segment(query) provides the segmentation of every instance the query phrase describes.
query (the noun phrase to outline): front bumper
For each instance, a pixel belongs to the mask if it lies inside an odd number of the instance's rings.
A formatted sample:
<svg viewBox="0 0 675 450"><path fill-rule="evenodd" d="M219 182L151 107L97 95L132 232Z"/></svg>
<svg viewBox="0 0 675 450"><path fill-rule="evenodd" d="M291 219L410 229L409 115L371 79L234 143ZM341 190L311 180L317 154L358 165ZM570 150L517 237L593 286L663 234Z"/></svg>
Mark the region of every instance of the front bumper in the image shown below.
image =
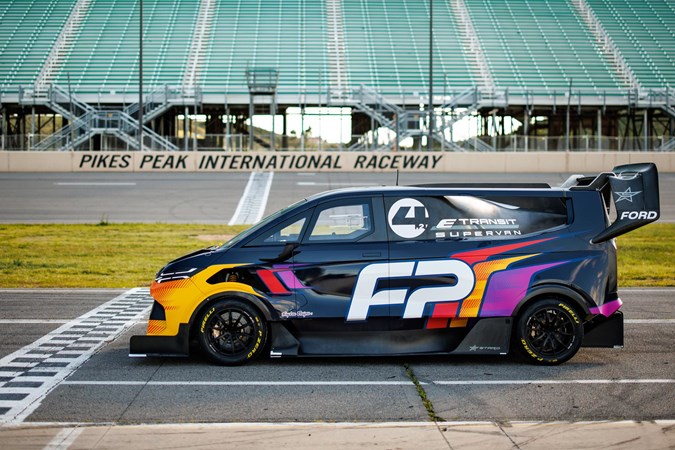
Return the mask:
<svg viewBox="0 0 675 450"><path fill-rule="evenodd" d="M180 324L178 332L175 336L139 335L132 336L130 340L130 347L129 356L150 356L154 355L171 356L189 356L189 328L188 324Z"/></svg>

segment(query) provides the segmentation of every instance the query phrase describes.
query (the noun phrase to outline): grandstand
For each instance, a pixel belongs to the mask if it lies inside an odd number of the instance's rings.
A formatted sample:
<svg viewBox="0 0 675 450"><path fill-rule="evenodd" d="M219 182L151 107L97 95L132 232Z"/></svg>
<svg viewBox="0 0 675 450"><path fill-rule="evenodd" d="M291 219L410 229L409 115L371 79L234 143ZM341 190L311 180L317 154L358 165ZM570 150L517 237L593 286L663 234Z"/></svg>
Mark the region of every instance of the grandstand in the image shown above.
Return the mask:
<svg viewBox="0 0 675 450"><path fill-rule="evenodd" d="M0 79L1 149L61 150L86 149L182 149L211 150L312 148L306 139L288 135L287 112L294 109L304 116L312 106L350 108L353 140L331 146L354 150L428 146L426 139L431 136L434 149L460 151L527 150L621 150L675 150L675 4L665 0L143 0L143 31L144 141L139 145L136 135L139 112L139 17L141 0L4 0L0 6ZM273 113L283 118L282 136L262 133L251 124L251 117Z"/></svg>

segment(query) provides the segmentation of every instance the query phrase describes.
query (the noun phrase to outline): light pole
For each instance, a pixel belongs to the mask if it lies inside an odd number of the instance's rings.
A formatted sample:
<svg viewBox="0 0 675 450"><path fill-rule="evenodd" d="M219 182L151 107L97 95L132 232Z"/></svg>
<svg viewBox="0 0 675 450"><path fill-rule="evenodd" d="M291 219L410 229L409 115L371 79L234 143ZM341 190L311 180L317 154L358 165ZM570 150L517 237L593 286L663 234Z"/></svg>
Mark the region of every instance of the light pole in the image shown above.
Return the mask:
<svg viewBox="0 0 675 450"><path fill-rule="evenodd" d="M429 127L428 142L427 144L429 152L433 150L434 117L433 94L433 0L429 0L429 122L428 120Z"/></svg>
<svg viewBox="0 0 675 450"><path fill-rule="evenodd" d="M143 0L139 0L140 5L139 24L139 104L138 121L139 151L143 151Z"/></svg>

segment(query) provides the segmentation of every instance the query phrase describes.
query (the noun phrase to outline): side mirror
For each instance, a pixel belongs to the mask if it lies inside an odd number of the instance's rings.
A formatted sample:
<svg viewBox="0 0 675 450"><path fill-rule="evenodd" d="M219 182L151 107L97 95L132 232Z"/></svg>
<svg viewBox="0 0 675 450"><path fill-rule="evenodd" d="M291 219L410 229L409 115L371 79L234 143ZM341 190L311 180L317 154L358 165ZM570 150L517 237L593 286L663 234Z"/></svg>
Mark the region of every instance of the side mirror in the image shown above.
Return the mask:
<svg viewBox="0 0 675 450"><path fill-rule="evenodd" d="M285 261L291 257L296 253L295 250L299 245L299 242L288 242L284 247L281 252L277 257L271 258L260 258L260 260L265 262L276 263Z"/></svg>

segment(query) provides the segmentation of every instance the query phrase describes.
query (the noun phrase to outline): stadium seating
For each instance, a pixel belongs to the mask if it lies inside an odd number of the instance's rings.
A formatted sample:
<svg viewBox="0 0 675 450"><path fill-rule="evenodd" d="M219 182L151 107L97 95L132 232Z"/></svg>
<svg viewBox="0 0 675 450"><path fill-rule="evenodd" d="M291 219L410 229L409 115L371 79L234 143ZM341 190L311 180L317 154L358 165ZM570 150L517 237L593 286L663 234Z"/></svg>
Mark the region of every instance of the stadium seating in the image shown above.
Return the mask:
<svg viewBox="0 0 675 450"><path fill-rule="evenodd" d="M65 86L68 82L68 73L73 89L78 92L96 92L103 88L120 91L137 91L139 59L138 10L138 0L108 0L92 2L88 14L62 67L56 83ZM199 0L143 0L144 10L144 59L143 64L144 82L145 86L176 85L181 83L199 4Z"/></svg>
<svg viewBox="0 0 675 450"><path fill-rule="evenodd" d="M375 87L383 94L407 94L427 92L429 75L429 16L428 3L414 0L342 0L346 42L347 63L349 70L350 84L354 87L364 84ZM455 91L475 84L463 51L458 29L449 1L434 1L434 83L437 92L441 93L443 85Z"/></svg>
<svg viewBox="0 0 675 450"><path fill-rule="evenodd" d="M572 80L572 89L599 93L626 88L570 0L463 0L483 50L495 86L517 93L526 89L532 93L567 91ZM272 68L279 71L279 92L294 94L326 93L331 83L326 0L217 0L199 79L205 93L247 94L246 69ZM365 84L388 96L425 95L429 79L429 0L340 0L345 74L349 88ZM138 0L92 0L82 23L57 70L53 81L63 86L69 82L76 93L136 92L138 84ZM670 0L586 0L644 88L675 86L675 4ZM77 0L1 0L0 7L0 87L33 84ZM201 0L144 0L144 84L149 88L166 84L179 85L183 80ZM434 0L434 82L436 94L456 92L477 84L476 74L466 50L451 0Z"/></svg>
<svg viewBox="0 0 675 450"><path fill-rule="evenodd" d="M572 79L572 90L585 89L598 91L613 90L621 87L614 73L596 46L592 35L570 3L557 0L525 0L521 1L497 0L464 0L480 40L495 83L498 87L508 87L513 90L528 89L534 92L543 92L555 90L559 92L567 90Z"/></svg>
<svg viewBox="0 0 675 450"><path fill-rule="evenodd" d="M68 17L77 0L1 0L0 8L0 85L28 85L33 83Z"/></svg>
<svg viewBox="0 0 675 450"><path fill-rule="evenodd" d="M647 88L662 88L666 85L675 86L675 3L671 0L586 0L634 73L640 84Z"/></svg>
<svg viewBox="0 0 675 450"><path fill-rule="evenodd" d="M325 6L323 1L303 0L254 1L248 0L222 0L217 2L210 44L207 51L202 78L205 92L223 93L223 89L232 94L248 92L245 69L276 69L279 74L279 90L288 93L306 93L327 92L329 75L327 57Z"/></svg>

